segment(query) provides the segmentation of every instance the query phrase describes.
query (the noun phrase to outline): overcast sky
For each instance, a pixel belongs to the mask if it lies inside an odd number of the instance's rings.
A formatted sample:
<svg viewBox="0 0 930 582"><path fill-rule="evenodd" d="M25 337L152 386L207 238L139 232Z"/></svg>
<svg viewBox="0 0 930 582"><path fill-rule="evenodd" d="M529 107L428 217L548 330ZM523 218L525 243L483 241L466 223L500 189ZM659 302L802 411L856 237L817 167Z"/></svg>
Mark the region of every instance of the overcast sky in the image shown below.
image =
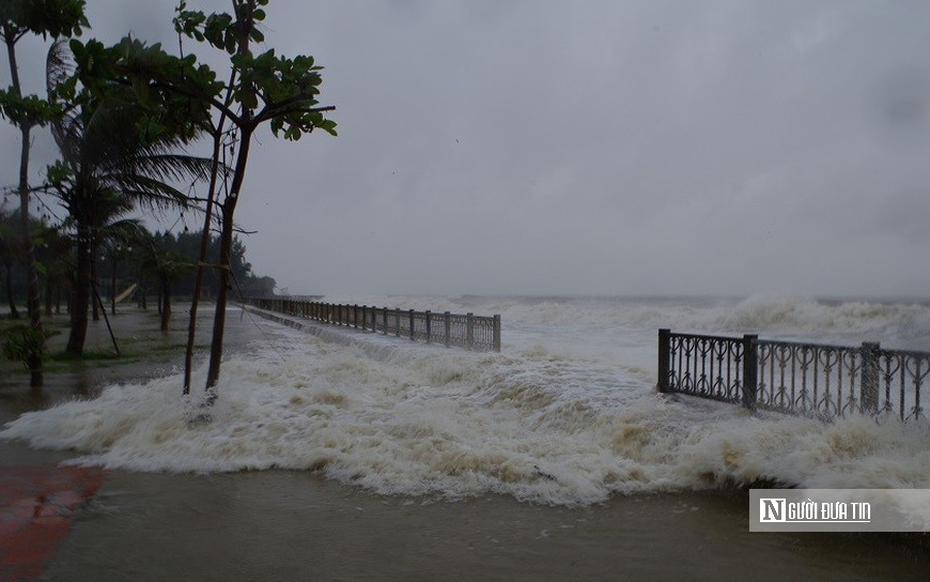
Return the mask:
<svg viewBox="0 0 930 582"><path fill-rule="evenodd" d="M315 133L296 143L259 135L237 213L241 227L258 232L245 240L253 267L293 293L410 294L661 294L930 295L930 1L828 0L390 0L271 0L266 23L266 46L288 55L310 54L325 66L321 103L336 106L339 138ZM169 25L174 3L168 0L87 0L93 36L112 43L125 33L177 47ZM16 132L0 127L3 182L15 183ZM41 60L37 58L23 72L33 91L41 90ZM188 0L191 7L226 11L227 2ZM51 148L38 139L36 167L49 162ZM23 59L42 56L45 46L37 42ZM10 79L4 60L0 82Z"/></svg>

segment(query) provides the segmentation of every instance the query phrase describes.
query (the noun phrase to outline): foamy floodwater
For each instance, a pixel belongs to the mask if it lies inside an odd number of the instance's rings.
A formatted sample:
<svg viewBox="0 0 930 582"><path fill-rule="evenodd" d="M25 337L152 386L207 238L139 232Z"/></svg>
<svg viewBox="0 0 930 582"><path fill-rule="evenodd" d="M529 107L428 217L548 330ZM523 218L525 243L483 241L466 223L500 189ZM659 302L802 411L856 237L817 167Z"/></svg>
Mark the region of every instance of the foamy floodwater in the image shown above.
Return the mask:
<svg viewBox="0 0 930 582"><path fill-rule="evenodd" d="M501 354L480 354L423 345L344 330L326 332L359 340L350 346L262 321L268 339L224 362L218 400L211 410L212 423L190 422L201 411L197 401L180 398L180 376L106 388L97 399L71 402L22 416L2 429L0 437L24 439L35 446L79 451L77 462L141 471L222 472L276 468L320 471L328 477L385 494L422 495L458 498L495 492L539 503L573 505L600 502L615 494L705 489L770 479L810 488L930 488L930 429L920 425L878 424L871 419L857 418L826 424L807 419L751 415L735 406L656 395L648 363L627 360L645 357L648 347L630 342L613 360L595 339L568 347L557 334L552 342L532 330L559 326L530 316L514 317L519 310L545 314L517 301L510 311L514 331ZM652 341L648 323L641 323L645 340Z"/></svg>

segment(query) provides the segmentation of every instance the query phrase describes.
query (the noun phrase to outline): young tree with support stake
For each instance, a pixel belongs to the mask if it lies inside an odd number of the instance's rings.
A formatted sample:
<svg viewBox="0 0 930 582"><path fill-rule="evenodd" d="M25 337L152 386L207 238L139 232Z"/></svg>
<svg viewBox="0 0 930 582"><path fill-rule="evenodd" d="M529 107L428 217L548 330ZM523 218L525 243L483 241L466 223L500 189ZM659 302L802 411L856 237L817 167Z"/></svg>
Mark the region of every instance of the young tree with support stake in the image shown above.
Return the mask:
<svg viewBox="0 0 930 582"><path fill-rule="evenodd" d="M207 15L198 11L187 11L185 2L180 2L176 24L178 32L209 44L229 54L232 67L226 102L211 104L220 111L221 122L217 130L222 133L222 120L228 120L238 133L239 143L230 190L225 199L219 204L221 212L221 241L218 292L206 387L207 391L214 391L219 377L225 322L225 313L230 285L230 259L234 229L234 214L243 183L253 134L261 124L268 122L275 135L283 131L285 139L295 140L317 128L336 136L335 123L322 115L333 107L319 107L316 99L322 79L312 57L302 56L291 59L276 56L273 49L253 57L250 42L263 42L263 35L256 25L266 17L263 8L268 0L233 0L233 15L223 13ZM229 109L230 99L239 107L238 113ZM194 335L191 327L189 347ZM196 324L192 312L191 326Z"/></svg>
<svg viewBox="0 0 930 582"><path fill-rule="evenodd" d="M233 242L235 210L243 187L253 135L260 126L267 123L275 136L282 134L285 139L296 140L317 128L335 136L335 123L323 115L335 108L319 106L320 68L310 56L285 57L276 55L273 49L255 55L251 43L265 41L257 25L264 20L267 0L231 0L233 14L190 11L183 1L179 4L175 24L180 33L224 51L230 59L231 74L229 84L218 83L213 71L197 62L195 56L171 57L157 45L149 47L128 38L110 49L96 43L72 43L84 85L105 91L108 85L103 79L115 79L122 84L133 88L138 99L150 107L148 127L156 129L180 109L188 109L191 131L198 129L221 135L226 121L234 128L238 139L230 186L223 200L216 201L221 217L220 252L219 263L214 266L220 274L206 387L212 403L220 371L227 299L230 286L229 259ZM214 124L209 120L210 112L220 116L222 123Z"/></svg>
<svg viewBox="0 0 930 582"><path fill-rule="evenodd" d="M84 15L84 0L3 0L0 4L0 34L6 46L12 83L8 90L0 91L0 114L6 117L19 128L21 135L21 154L18 186L20 201L20 218L28 284L27 305L34 342L44 346L44 332L42 326L39 298L38 272L34 247L29 226L29 189L28 179L31 129L38 125L44 125L56 118L58 113L53 105L33 95L24 96L19 77L15 46L26 34L32 33L55 38L81 34L81 27L90 27ZM26 353L27 366L30 370L30 384L34 394L39 396L43 383L43 375L41 353L30 354Z"/></svg>

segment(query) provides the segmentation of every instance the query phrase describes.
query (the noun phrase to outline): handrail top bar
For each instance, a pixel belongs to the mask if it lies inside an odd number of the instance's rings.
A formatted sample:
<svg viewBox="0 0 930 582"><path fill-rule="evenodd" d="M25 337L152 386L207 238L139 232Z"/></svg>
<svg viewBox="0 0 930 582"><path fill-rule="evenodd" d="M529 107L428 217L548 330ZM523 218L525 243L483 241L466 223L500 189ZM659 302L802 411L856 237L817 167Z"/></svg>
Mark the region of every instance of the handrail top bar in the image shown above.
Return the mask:
<svg viewBox="0 0 930 582"><path fill-rule="evenodd" d="M440 342L449 347L455 345L469 349L501 351L501 316L497 314L490 316L477 316L470 312L466 314L454 314L450 312L421 311L353 304L341 304L319 301L322 297L307 299L289 296L243 298L244 302L259 308L297 317L389 335L409 337L412 341L423 340L427 343ZM394 320L389 322L389 313Z"/></svg>
<svg viewBox="0 0 930 582"><path fill-rule="evenodd" d="M860 351L863 345L854 346L844 345L828 344L809 342L796 341L776 340L767 339L763 340L761 339L756 341L757 345L776 346L784 346L800 348L819 349L827 349L841 351Z"/></svg>
<svg viewBox="0 0 930 582"><path fill-rule="evenodd" d="M741 341L745 338L742 336L732 336L712 335L692 333L683 333L670 331L670 337L678 337L692 339L705 339L714 340L737 341Z"/></svg>
<svg viewBox="0 0 930 582"><path fill-rule="evenodd" d="M702 339L718 341L742 341L747 337L753 337L756 345L763 346L786 346L804 348L858 351L864 346L869 345L880 346L876 343L872 342L863 342L863 344L855 346L787 340L761 339L751 333L744 336L732 336L712 335L689 333L682 333L671 331L669 337L677 337L691 339ZM930 352L925 352L910 350L882 350L885 351L894 351L895 353L908 354L917 357L930 355Z"/></svg>
<svg viewBox="0 0 930 582"><path fill-rule="evenodd" d="M245 297L244 301L294 301L316 303L337 307L353 308L375 310L387 310L391 312L398 311L407 314L412 313L416 316L424 316L428 314L432 317L436 317L441 318L447 315L451 317L471 318L476 321L481 320L493 321L495 317L499 317L499 314L489 315L476 315L472 313L463 314L446 311L436 311L428 310L422 311L397 307L392 307L369 305L364 305L352 303L336 303L320 301L325 296L262 296L258 297Z"/></svg>

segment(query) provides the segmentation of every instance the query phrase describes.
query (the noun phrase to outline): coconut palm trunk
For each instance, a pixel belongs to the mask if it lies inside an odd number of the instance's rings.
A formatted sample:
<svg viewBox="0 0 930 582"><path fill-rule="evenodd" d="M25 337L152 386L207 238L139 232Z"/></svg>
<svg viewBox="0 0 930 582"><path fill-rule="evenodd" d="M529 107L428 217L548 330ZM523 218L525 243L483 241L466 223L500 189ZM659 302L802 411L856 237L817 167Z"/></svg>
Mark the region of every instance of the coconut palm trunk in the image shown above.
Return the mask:
<svg viewBox="0 0 930 582"><path fill-rule="evenodd" d="M91 244L89 235L83 227L79 226L77 236L74 285L72 291L72 298L70 318L71 327L66 352L69 356L78 357L82 356L88 328L88 312L90 300L91 260Z"/></svg>

